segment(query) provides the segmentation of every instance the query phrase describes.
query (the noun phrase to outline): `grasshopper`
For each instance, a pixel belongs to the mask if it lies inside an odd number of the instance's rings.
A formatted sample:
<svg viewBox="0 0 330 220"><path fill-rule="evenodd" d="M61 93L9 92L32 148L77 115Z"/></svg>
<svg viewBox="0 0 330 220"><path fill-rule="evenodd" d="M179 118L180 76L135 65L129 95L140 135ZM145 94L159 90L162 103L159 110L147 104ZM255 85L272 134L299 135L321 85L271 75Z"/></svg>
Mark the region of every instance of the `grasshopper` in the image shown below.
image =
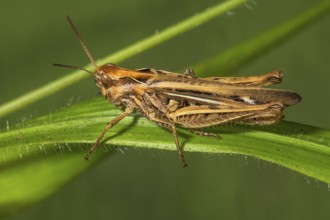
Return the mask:
<svg viewBox="0 0 330 220"><path fill-rule="evenodd" d="M102 140L107 131L132 112L137 111L151 121L171 131L183 166L187 166L182 149L179 142L176 127L178 125L198 135L221 138L218 134L206 132L203 128L224 124L229 122L252 125L269 125L280 121L283 117L283 110L287 107L298 103L302 98L296 93L291 91L266 88L262 87L282 82L283 74L279 71L274 71L259 76L243 77L214 77L200 78L196 77L194 71L189 69L182 73L177 73L149 68L145 68L133 70L120 67L109 63L98 67L96 63L71 19L67 16L68 21L90 61L95 68L95 72L91 72L85 68L58 64L53 65L64 67L83 70L93 75L98 88L108 101L122 109L122 113L110 121L105 127L94 144L89 150L84 158L87 160Z"/></svg>

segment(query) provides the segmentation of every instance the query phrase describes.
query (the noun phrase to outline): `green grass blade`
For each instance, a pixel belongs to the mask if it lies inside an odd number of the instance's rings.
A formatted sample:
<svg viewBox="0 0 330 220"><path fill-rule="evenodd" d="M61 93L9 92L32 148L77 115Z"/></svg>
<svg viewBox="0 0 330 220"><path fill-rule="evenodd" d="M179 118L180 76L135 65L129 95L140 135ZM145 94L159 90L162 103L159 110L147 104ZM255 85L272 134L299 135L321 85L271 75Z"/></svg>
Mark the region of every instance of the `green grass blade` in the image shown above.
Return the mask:
<svg viewBox="0 0 330 220"><path fill-rule="evenodd" d="M84 161L83 156L102 130L105 124L120 113L118 109L108 104L104 98L100 98L88 102L77 104L53 114L25 122L0 134L0 196L0 203L1 211L7 213L30 204L50 194L60 186L98 161L104 156L108 155L103 151L114 151L125 148L137 148L167 150L176 150L171 133L165 130L144 118L132 116L126 118L108 132L104 145L91 158L91 162ZM222 134L222 141L214 138L196 136L179 128L180 141L184 144L184 152L220 153L241 154L248 155L272 162L327 183L330 183L330 134L329 130L288 122L283 122L275 126L257 127L250 127L230 125L217 127L209 130ZM188 163L193 164L194 160L188 160ZM178 168L180 168L180 162L178 156Z"/></svg>
<svg viewBox="0 0 330 220"><path fill-rule="evenodd" d="M218 5L211 7L206 10L176 24L156 34L137 42L130 46L97 61L98 64L103 64L108 62L115 63L119 63L154 46L196 27L216 17L225 13L246 2L248 0L230 0L218 4ZM74 71L74 72L36 89L21 96L0 106L0 117L2 117L27 106L56 92L85 78L90 76L83 71ZM84 68L90 68L93 66L89 65Z"/></svg>
<svg viewBox="0 0 330 220"><path fill-rule="evenodd" d="M78 163L78 161L83 161L80 155L74 152L66 153L64 155L56 154L50 152L46 155L44 151L43 154L26 156L23 152L22 158L0 165L0 184L1 188L0 205L0 218L7 216L16 212L20 209L28 206L42 199L56 191L61 186L76 176L84 171L89 167L99 161L98 160L94 160L89 163ZM2 151L2 156L1 160L5 160L7 152ZM50 150L46 146L43 150Z"/></svg>

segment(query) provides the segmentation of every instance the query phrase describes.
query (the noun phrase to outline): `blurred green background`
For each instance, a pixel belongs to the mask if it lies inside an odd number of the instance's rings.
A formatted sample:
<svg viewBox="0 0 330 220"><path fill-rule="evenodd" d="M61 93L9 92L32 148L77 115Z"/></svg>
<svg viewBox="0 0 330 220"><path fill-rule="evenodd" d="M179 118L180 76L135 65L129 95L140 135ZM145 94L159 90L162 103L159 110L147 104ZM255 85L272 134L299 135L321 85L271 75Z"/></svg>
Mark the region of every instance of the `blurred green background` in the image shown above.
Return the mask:
<svg viewBox="0 0 330 220"><path fill-rule="evenodd" d="M187 153L189 168L183 169L179 166L176 152L140 150L127 151L110 156L100 164L76 179L42 202L17 214L9 219L110 219L203 219L327 219L330 214L330 191L329 186L286 169L254 158L235 155L215 155ZM52 67L51 63L61 63L81 66L85 65L88 61L63 16L71 16L95 58L102 57L122 48L184 19L217 3L216 0L198 1L150 0L132 1L126 0L112 1L19 1L18 0L3 2L0 11L0 72L1 104L35 88L60 77L70 71ZM175 71L191 66L252 37L306 10L317 2L312 0L300 1L254 1L212 21L120 64L129 68L151 67ZM325 16L312 25L275 48L236 71L237 75L248 75L259 74L276 69L282 69L285 75L284 82L277 87L298 91L302 96L304 102L287 110L287 120L326 128L330 128L329 108L330 104L328 100L330 76L330 16ZM7 122L11 124L54 111L73 102L94 98L97 91L94 81L90 78L67 89L0 120L0 128L6 127Z"/></svg>

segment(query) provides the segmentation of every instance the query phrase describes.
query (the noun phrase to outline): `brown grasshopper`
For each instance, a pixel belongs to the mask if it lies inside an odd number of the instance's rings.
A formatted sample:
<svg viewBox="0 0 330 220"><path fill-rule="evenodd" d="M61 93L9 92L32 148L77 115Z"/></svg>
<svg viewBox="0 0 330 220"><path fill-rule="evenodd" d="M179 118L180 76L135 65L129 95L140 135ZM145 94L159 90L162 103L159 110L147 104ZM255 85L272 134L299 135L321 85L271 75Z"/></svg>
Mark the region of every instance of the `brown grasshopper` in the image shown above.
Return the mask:
<svg viewBox="0 0 330 220"><path fill-rule="evenodd" d="M83 70L92 74L98 87L103 95L112 103L124 110L122 114L111 120L104 129L84 158L87 160L96 148L108 130L132 112L137 111L151 121L171 131L183 166L187 166L177 135L176 124L198 135L221 137L217 134L206 132L201 129L231 122L242 124L257 125L268 125L278 122L283 116L284 108L298 103L302 98L296 93L291 91L265 88L263 86L280 83L283 75L280 71L275 71L258 76L244 77L217 77L197 78L191 68L181 74L167 71L148 68L133 70L119 67L113 64L105 64L98 67L91 54L84 43L79 33L70 18L66 17L95 69L94 73L83 68L59 64L53 65Z"/></svg>

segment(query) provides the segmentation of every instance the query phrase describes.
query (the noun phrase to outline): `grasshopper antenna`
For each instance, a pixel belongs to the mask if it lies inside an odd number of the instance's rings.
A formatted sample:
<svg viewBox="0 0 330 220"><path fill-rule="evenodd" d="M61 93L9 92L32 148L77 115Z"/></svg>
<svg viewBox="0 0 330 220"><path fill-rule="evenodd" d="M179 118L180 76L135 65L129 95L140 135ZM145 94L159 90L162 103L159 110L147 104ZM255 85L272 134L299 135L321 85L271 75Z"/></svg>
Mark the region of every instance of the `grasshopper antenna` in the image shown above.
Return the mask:
<svg viewBox="0 0 330 220"><path fill-rule="evenodd" d="M62 67L72 69L78 70L82 70L92 75L94 75L94 73L82 67L68 65L62 64L53 64L53 66Z"/></svg>
<svg viewBox="0 0 330 220"><path fill-rule="evenodd" d="M89 58L94 67L97 69L98 67L96 64L96 63L87 47L83 41L83 40L80 34L75 26L73 22L69 16L66 16L67 19L70 25L79 41L85 52Z"/></svg>

